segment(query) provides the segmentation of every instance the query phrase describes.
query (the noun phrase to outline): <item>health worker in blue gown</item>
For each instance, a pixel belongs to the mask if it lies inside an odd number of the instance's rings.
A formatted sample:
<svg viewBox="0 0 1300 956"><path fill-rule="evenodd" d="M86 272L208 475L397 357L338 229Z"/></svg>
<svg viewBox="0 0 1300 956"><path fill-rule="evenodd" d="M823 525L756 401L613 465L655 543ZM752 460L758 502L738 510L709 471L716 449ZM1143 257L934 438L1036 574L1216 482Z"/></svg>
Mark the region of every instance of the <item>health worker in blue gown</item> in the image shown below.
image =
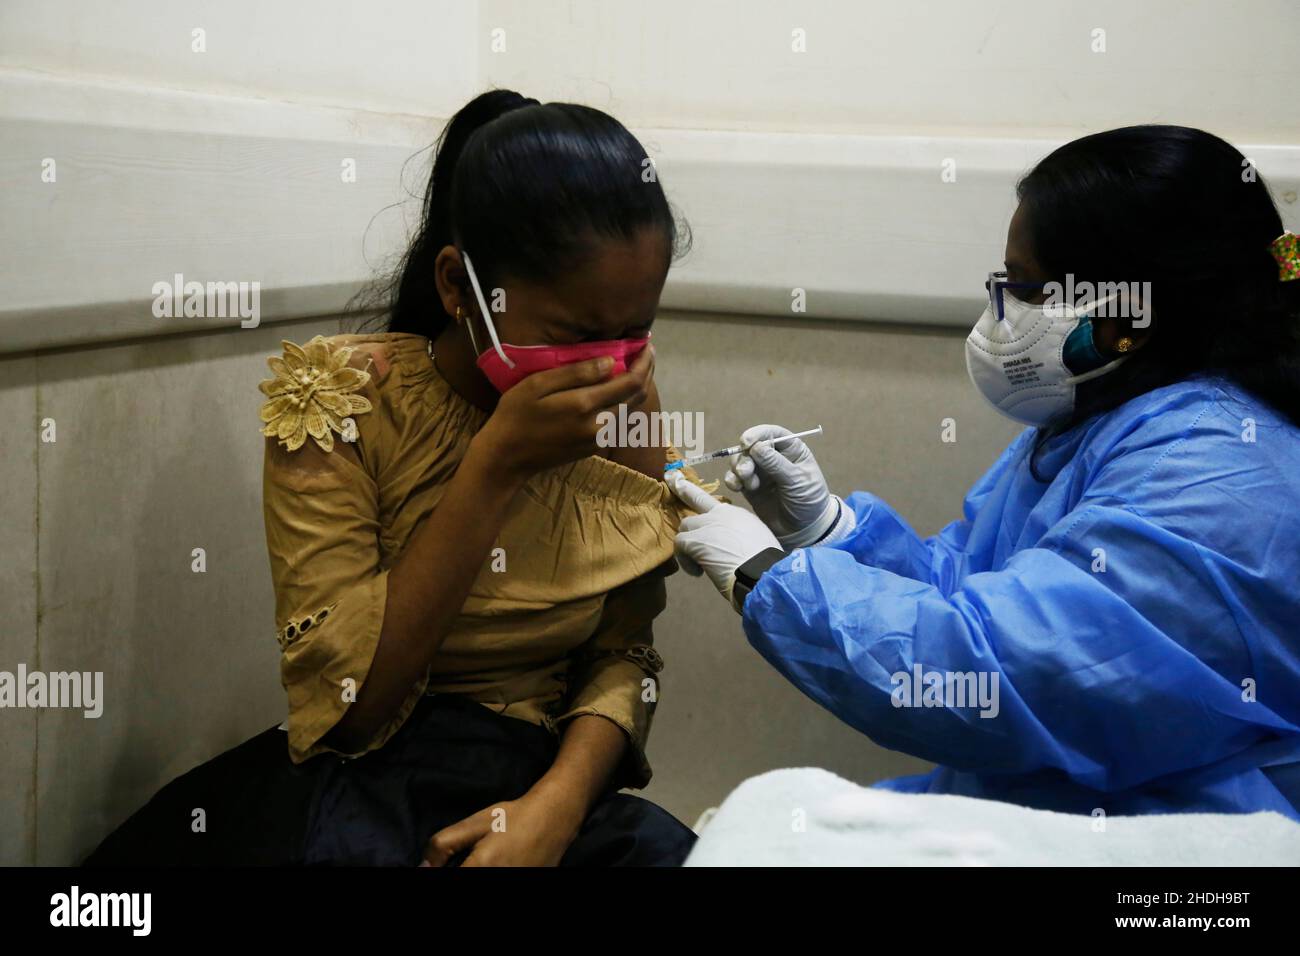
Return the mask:
<svg viewBox="0 0 1300 956"><path fill-rule="evenodd" d="M961 518L930 538L919 537L889 504L866 490L838 498L803 441L770 444L787 429L766 425L747 430L725 480L754 510L719 503L687 480L672 485L700 513L682 522L676 551L688 571L704 573L741 614L752 647L807 695L879 744L938 764L933 772L879 784L897 791L959 794L1083 814L1277 811L1300 821L1300 243L1284 226L1263 179L1238 149L1206 131L1170 126L1138 126L1086 136L1054 150L1023 178L1007 238L1005 269L989 274L987 306L967 338L964 357L973 387L1000 412L1028 426L966 495ZM862 404L857 441L869 448L886 410Z"/></svg>

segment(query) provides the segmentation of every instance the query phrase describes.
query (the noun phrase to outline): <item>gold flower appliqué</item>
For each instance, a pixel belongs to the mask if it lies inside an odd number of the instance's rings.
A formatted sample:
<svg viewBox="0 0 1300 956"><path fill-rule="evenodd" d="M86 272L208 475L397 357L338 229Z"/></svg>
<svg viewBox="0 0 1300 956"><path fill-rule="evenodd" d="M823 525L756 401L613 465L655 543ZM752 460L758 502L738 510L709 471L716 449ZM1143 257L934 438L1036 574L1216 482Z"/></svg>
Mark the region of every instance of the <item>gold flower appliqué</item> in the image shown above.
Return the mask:
<svg viewBox="0 0 1300 956"><path fill-rule="evenodd" d="M344 346L333 347L319 334L302 347L283 340L284 357L272 356L266 361L275 378L260 383L259 388L269 399L261 406L260 417L264 424L262 435L277 438L289 452L301 448L309 435L326 453L333 450L335 433L345 436L356 427L350 416L372 410L371 401L356 393L370 381L369 371L349 367L348 362L355 348Z"/></svg>

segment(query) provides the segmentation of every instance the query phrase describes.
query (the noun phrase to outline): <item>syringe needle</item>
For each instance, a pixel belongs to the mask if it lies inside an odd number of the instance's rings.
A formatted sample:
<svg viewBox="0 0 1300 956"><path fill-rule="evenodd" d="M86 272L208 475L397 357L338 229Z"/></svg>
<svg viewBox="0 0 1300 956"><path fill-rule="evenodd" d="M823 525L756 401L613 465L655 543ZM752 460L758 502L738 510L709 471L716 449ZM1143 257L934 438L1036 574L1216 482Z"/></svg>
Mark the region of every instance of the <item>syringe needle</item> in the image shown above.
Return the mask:
<svg viewBox="0 0 1300 956"><path fill-rule="evenodd" d="M680 469L741 453L747 449L742 443L701 455L682 459L665 465L666 472ZM793 439L806 437L823 433L823 427L819 425L814 428L772 439L764 439L774 445Z"/></svg>

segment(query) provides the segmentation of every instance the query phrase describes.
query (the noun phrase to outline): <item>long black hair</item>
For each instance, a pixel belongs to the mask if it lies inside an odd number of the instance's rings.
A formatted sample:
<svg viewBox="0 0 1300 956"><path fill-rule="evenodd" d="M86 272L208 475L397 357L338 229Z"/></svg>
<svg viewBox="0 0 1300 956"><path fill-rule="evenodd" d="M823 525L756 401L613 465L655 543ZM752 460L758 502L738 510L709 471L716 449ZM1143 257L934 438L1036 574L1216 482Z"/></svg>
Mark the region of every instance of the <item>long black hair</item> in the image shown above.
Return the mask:
<svg viewBox="0 0 1300 956"><path fill-rule="evenodd" d="M1282 283L1269 244L1283 232L1281 217L1263 179L1240 151L1222 139L1202 130L1170 125L1141 125L1089 135L1058 148L1036 165L1018 184L1017 194L1026 215L1034 257L1051 278L1061 281L1071 272L1077 282L1150 282L1151 336L1126 363L1100 378L1079 386L1073 414L1040 430L1036 452L1050 438L1143 393L1200 372L1222 373L1300 425L1300 282Z"/></svg>
<svg viewBox="0 0 1300 956"><path fill-rule="evenodd" d="M488 289L509 277L541 282L558 276L576 264L601 240L634 238L647 228L663 235L665 268L690 247L689 227L674 214L644 147L619 121L599 110L571 103L542 103L509 90L493 90L477 96L456 113L439 136L418 230L396 270L368 295L388 311L387 331L417 333L434 339L449 320L436 290L434 263L440 251L450 244L469 252L480 282Z"/></svg>

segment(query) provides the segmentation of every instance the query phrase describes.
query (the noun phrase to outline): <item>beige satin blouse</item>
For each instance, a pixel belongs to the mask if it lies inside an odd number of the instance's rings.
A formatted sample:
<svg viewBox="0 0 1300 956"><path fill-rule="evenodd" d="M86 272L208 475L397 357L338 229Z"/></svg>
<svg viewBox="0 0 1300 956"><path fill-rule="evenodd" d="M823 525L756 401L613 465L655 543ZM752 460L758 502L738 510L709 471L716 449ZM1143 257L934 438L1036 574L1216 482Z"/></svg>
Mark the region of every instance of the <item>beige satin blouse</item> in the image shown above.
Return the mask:
<svg viewBox="0 0 1300 956"><path fill-rule="evenodd" d="M321 741L363 687L383 623L388 572L419 523L436 507L472 437L489 416L453 392L432 362L429 339L405 333L319 337L301 347L286 342L284 356L267 360L276 377L262 384L264 434L268 435L264 471L264 517L274 587L282 682L289 696L289 752L296 763L328 749ZM567 720L586 713L603 716L623 729L632 745L622 785L643 786L651 776L643 751L660 691L661 658L654 649L651 622L663 608L674 534L685 511L663 482L603 458L593 457L534 476L513 502L498 539L431 667L369 749L381 747L404 722L423 694L445 692L466 696L496 711L559 731Z"/></svg>

